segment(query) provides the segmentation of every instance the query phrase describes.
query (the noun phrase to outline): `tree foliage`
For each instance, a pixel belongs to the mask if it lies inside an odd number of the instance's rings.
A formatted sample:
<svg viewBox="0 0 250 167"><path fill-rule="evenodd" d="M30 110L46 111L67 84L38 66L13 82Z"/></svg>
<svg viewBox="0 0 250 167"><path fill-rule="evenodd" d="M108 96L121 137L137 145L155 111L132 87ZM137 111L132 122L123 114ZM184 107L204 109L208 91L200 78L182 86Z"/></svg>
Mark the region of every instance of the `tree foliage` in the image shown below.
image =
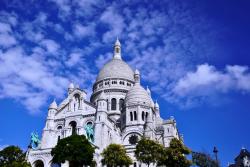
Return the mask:
<svg viewBox="0 0 250 167"><path fill-rule="evenodd" d="M103 165L107 165L109 167L126 166L128 166L132 164L132 161L130 157L126 154L126 150L125 149L122 145L116 144L111 144L106 148L105 148L101 154L103 157L102 161Z"/></svg>
<svg viewBox="0 0 250 167"><path fill-rule="evenodd" d="M25 154L19 147L15 146L9 146L0 151L0 166L3 167L31 167L31 166L25 159Z"/></svg>
<svg viewBox="0 0 250 167"><path fill-rule="evenodd" d="M75 167L79 167L85 165L91 165L91 164L93 160L94 148L86 138L84 135L72 135L72 136L59 140L56 146L52 149L51 154L53 157L52 162L55 163L64 163L66 160L69 161L70 166Z"/></svg>
<svg viewBox="0 0 250 167"><path fill-rule="evenodd" d="M162 156L160 158L158 165L164 165L167 167L188 167L192 165L191 161L186 158L185 155L187 155L191 153L191 151L185 146L184 145L181 141L175 138L173 138L170 143L170 145L169 147L164 149Z"/></svg>
<svg viewBox="0 0 250 167"><path fill-rule="evenodd" d="M163 146L155 141L149 139L143 138L138 142L138 143L136 147L135 154L135 155L137 159L138 160L148 165L148 166L152 163L157 163L160 158L160 157L162 154L164 149Z"/></svg>
<svg viewBox="0 0 250 167"><path fill-rule="evenodd" d="M219 165L217 161L212 158L209 154L198 152L192 152L192 160L194 164L200 167L219 167Z"/></svg>

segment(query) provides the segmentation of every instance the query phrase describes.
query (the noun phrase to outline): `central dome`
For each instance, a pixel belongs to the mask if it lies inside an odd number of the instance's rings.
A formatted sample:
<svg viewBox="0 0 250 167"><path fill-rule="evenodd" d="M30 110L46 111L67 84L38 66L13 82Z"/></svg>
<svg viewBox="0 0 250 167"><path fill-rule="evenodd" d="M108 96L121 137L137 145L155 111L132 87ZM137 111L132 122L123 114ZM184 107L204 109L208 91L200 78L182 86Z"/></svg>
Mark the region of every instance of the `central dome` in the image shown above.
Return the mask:
<svg viewBox="0 0 250 167"><path fill-rule="evenodd" d="M100 81L104 79L111 78L119 78L126 79L132 81L134 81L134 73L130 66L121 59L116 59L114 58L106 64L104 66L99 73L96 79L96 82Z"/></svg>

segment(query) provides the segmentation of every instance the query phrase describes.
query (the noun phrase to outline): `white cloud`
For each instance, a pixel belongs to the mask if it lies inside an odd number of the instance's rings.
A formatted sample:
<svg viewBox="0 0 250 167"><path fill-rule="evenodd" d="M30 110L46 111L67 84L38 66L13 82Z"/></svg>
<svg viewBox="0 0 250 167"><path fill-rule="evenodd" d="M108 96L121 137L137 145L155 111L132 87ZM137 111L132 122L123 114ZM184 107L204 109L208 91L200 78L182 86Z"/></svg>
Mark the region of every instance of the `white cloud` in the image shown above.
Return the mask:
<svg viewBox="0 0 250 167"><path fill-rule="evenodd" d="M0 34L0 46L4 47L5 48L9 47L16 44L17 42L15 38L16 37L11 36L13 35L5 34Z"/></svg>
<svg viewBox="0 0 250 167"><path fill-rule="evenodd" d="M59 16L63 19L71 13L71 5L70 0L50 0L50 1L55 3L59 8Z"/></svg>
<svg viewBox="0 0 250 167"><path fill-rule="evenodd" d="M48 52L52 54L56 54L58 50L60 47L60 45L56 42L54 40L48 39L43 39L40 43L42 47L43 45L44 49L45 47L47 51Z"/></svg>
<svg viewBox="0 0 250 167"><path fill-rule="evenodd" d="M229 75L230 75L232 80L233 80L235 85L233 85L237 87L235 88L243 91L248 91L246 92L250 91L250 74L249 67L245 66L241 66L237 65L232 66L228 65L226 68L226 70L228 74Z"/></svg>
<svg viewBox="0 0 250 167"><path fill-rule="evenodd" d="M36 55L26 55L25 51L19 47L14 48L9 48L6 52L0 53L0 77L1 81L0 86L0 90L1 98L13 98L19 100L23 104L24 104L29 111L34 113L39 111L40 107L44 105L49 95L54 95L52 96L58 97L62 96L65 92L68 82L66 78L57 75L53 69L49 68L46 64L46 62L40 61Z"/></svg>
<svg viewBox="0 0 250 167"><path fill-rule="evenodd" d="M81 24L77 23L74 25L74 35L79 38L83 38L89 36L91 36L93 39L93 37L95 34L95 26L94 22L93 24L90 24L85 26Z"/></svg>
<svg viewBox="0 0 250 167"><path fill-rule="evenodd" d="M106 54L98 56L98 57L95 61L95 63L96 67L100 70L104 65L106 63L110 60L111 60L112 56L113 56L112 53L106 53Z"/></svg>
<svg viewBox="0 0 250 167"><path fill-rule="evenodd" d="M114 6L110 6L104 11L100 17L100 21L108 25L110 29L110 30L104 33L102 38L104 42L113 42L115 38L122 35L123 30L125 26L124 20L122 16L115 10Z"/></svg>
<svg viewBox="0 0 250 167"><path fill-rule="evenodd" d="M18 19L17 15L13 12L9 13L3 10L1 11L0 12L0 21L4 22L8 22L9 23L13 26L16 26L18 23Z"/></svg>
<svg viewBox="0 0 250 167"><path fill-rule="evenodd" d="M69 59L66 61L66 65L69 67L71 67L75 65L81 61L82 56L83 56L81 52L74 52L69 55Z"/></svg>
<svg viewBox="0 0 250 167"><path fill-rule="evenodd" d="M215 68L214 66L206 64L198 65L196 71L192 72L188 72L185 76L179 79L175 86L173 90L173 93L178 96L188 98L189 96L193 97L197 96L207 96L211 95L215 93L225 93L229 91L237 91L250 92L250 72L248 68L249 67L244 66L234 65L235 66L228 65L224 71L220 71Z"/></svg>
<svg viewBox="0 0 250 167"><path fill-rule="evenodd" d="M0 33L11 33L12 31L12 30L10 25L6 23L0 22Z"/></svg>
<svg viewBox="0 0 250 167"><path fill-rule="evenodd" d="M10 25L10 24L5 23L1 22L0 23L0 48L1 46L5 48L6 48L16 44L17 42L17 41L13 34L12 29Z"/></svg>

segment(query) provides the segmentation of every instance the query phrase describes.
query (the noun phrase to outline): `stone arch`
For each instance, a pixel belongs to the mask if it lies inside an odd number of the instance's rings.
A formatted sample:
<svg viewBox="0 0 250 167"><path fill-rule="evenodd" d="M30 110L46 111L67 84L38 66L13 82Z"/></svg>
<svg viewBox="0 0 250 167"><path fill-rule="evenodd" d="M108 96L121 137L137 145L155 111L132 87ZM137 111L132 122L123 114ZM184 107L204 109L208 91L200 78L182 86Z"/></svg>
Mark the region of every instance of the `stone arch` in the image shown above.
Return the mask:
<svg viewBox="0 0 250 167"><path fill-rule="evenodd" d="M71 126L72 132L71 130L72 134L71 132L72 135L77 134L77 122L75 121L71 121L69 124L70 128Z"/></svg>
<svg viewBox="0 0 250 167"><path fill-rule="evenodd" d="M90 124L93 126L94 126L94 121L90 119L89 119L85 121L84 126Z"/></svg>
<svg viewBox="0 0 250 167"><path fill-rule="evenodd" d="M37 167L45 167L44 162L43 160L39 159L34 161L32 166Z"/></svg>
<svg viewBox="0 0 250 167"><path fill-rule="evenodd" d="M145 113L146 112L142 111L142 121L146 120L145 119Z"/></svg>
<svg viewBox="0 0 250 167"><path fill-rule="evenodd" d="M74 96L75 103L74 104L74 112L75 110L80 108L80 103L81 105L80 101L81 103L81 98L79 93L75 93Z"/></svg>
<svg viewBox="0 0 250 167"><path fill-rule="evenodd" d="M123 98L119 99L119 110L122 110L124 108L124 104L125 102Z"/></svg>
<svg viewBox="0 0 250 167"><path fill-rule="evenodd" d="M125 139L132 134L136 134L140 137L144 136L143 135L142 132L133 130L129 131L128 132L124 134L123 139L123 143Z"/></svg>

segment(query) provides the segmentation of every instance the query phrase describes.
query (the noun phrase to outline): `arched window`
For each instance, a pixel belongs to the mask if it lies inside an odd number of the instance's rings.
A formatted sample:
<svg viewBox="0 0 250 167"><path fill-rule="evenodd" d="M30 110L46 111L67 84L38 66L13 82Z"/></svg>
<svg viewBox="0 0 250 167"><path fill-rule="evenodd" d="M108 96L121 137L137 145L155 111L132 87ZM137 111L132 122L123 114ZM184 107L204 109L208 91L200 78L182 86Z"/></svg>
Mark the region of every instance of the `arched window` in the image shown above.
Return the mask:
<svg viewBox="0 0 250 167"><path fill-rule="evenodd" d="M133 114L134 113L130 112L130 121L133 121Z"/></svg>
<svg viewBox="0 0 250 167"><path fill-rule="evenodd" d="M119 48L117 47L115 49L117 54L118 52L119 54Z"/></svg>
<svg viewBox="0 0 250 167"><path fill-rule="evenodd" d="M80 106L80 95L79 94L75 94L74 96L77 106L78 109ZM75 106L74 107L75 109Z"/></svg>
<svg viewBox="0 0 250 167"><path fill-rule="evenodd" d="M146 112L146 121L148 118L148 112Z"/></svg>
<svg viewBox="0 0 250 167"><path fill-rule="evenodd" d="M71 126L72 130L72 135L77 134L76 128L77 124L75 121L72 121L68 124Z"/></svg>
<svg viewBox="0 0 250 167"><path fill-rule="evenodd" d="M134 120L137 120L137 113L138 112L134 111Z"/></svg>
<svg viewBox="0 0 250 167"><path fill-rule="evenodd" d="M124 99L120 99L119 102L119 109L122 110L124 106Z"/></svg>
<svg viewBox="0 0 250 167"><path fill-rule="evenodd" d="M57 129L59 132L62 128L62 126L58 126Z"/></svg>
<svg viewBox="0 0 250 167"><path fill-rule="evenodd" d="M113 98L111 100L111 110L116 110L116 100L117 99Z"/></svg>
<svg viewBox="0 0 250 167"><path fill-rule="evenodd" d="M60 140L60 136L58 136L57 142Z"/></svg>
<svg viewBox="0 0 250 167"><path fill-rule="evenodd" d="M145 114L144 111L142 111L142 119L144 122L144 118Z"/></svg>

